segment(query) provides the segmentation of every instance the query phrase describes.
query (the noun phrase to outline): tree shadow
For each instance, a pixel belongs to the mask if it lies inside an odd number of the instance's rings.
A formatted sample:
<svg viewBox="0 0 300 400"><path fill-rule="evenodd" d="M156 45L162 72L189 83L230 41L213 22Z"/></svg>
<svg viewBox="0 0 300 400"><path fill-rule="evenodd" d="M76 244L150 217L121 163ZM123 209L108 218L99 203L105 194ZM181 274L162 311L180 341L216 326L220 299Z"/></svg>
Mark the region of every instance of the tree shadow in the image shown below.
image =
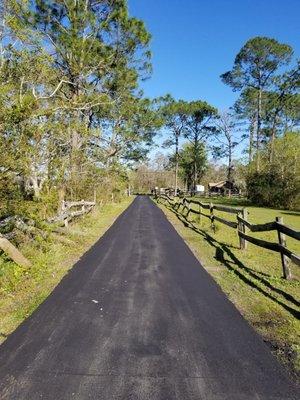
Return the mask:
<svg viewBox="0 0 300 400"><path fill-rule="evenodd" d="M291 211L289 212L285 211L281 211L282 215L283 214L289 215L296 216L300 217L300 212L294 211L296 212Z"/></svg>
<svg viewBox="0 0 300 400"><path fill-rule="evenodd" d="M219 261L231 271L235 273L244 283L255 289L268 298L280 305L297 319L300 319L300 312L282 301L266 290L267 288L281 296L286 300L290 302L297 307L300 307L300 302L295 299L292 295L272 285L265 277L269 276L269 275L255 271L247 266L233 253L231 249L237 248L237 247L218 241L208 233L199 227L195 226L193 222L188 220L188 217L175 210L169 205L165 205L166 208L174 213L177 217L187 228L191 229L202 236L210 245L216 249L215 258ZM224 253L231 259L229 260L224 257ZM260 284L264 285L266 289L261 287ZM249 275L251 277L246 277L245 273Z"/></svg>
<svg viewBox="0 0 300 400"><path fill-rule="evenodd" d="M193 198L203 202L204 203L208 203L212 202L216 204L226 205L231 206L247 206L251 205L249 200L240 198L228 197L213 197L215 196L207 197L196 196Z"/></svg>

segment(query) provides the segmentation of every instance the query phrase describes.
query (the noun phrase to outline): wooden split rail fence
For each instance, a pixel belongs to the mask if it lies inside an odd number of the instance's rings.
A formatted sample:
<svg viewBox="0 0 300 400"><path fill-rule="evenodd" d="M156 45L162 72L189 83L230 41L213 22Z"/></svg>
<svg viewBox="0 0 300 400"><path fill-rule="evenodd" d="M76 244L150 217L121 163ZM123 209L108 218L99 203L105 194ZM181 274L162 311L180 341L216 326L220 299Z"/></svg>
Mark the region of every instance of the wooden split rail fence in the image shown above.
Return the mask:
<svg viewBox="0 0 300 400"><path fill-rule="evenodd" d="M263 224L252 224L247 220L248 212L246 208L232 207L210 203L203 203L197 200L184 198L177 200L164 194L156 196L158 201L161 200L166 201L177 213L182 206L181 212L186 214L185 216L187 219L190 213L197 214L200 225L202 217L210 219L212 229L215 230L215 221L219 222L229 227L237 230L241 249L246 251L248 242L260 247L280 253L284 279L291 279L292 277L289 265L288 259L300 267L300 256L288 249L286 245L286 235L299 241L300 239L300 232L295 230L288 226L283 224L283 217L276 217L275 221L270 222ZM278 243L274 242L269 242L249 235L247 231L256 232L277 231ZM215 210L236 215L236 221L230 221L215 214ZM191 208L191 204L198 205L198 210ZM209 210L209 214L203 212L203 210Z"/></svg>
<svg viewBox="0 0 300 400"><path fill-rule="evenodd" d="M61 206L61 210L60 213L56 216L50 219L48 222L61 224L67 227L69 222L73 219L84 214L88 213L92 210L96 203L94 202L90 202L82 200L80 201L73 202L69 201L63 201ZM74 209L74 211L71 210Z"/></svg>
<svg viewBox="0 0 300 400"><path fill-rule="evenodd" d="M96 202L90 202L82 200L77 202L63 201L60 211L57 216L50 218L47 222L51 224L59 225L67 227L69 222L73 219L91 211L96 204ZM4 234L0 234L0 250L7 254L13 261L22 266L26 267L31 266L31 262L25 257L22 254L9 240L11 232ZM12 229L15 228L25 233L30 234L37 231L41 234L44 232L34 226L34 221L30 221L30 224L26 224L21 218L16 216L14 217L8 217L1 221L0 222L0 228L7 228L11 225Z"/></svg>

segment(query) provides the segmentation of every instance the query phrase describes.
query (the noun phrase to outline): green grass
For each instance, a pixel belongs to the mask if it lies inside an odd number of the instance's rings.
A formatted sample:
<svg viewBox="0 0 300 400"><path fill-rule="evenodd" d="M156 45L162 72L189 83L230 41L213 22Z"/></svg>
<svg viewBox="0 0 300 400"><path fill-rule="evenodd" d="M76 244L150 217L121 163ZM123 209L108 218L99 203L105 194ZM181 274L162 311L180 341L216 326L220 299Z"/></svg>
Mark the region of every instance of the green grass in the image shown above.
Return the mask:
<svg viewBox="0 0 300 400"><path fill-rule="evenodd" d="M202 264L213 277L230 299L255 329L261 334L272 350L293 375L299 377L300 369L300 323L299 319L300 267L290 264L294 280L288 281L282 278L281 258L279 254L256 246L249 243L247 250L240 250L238 236L235 230L216 222L216 232L213 231L207 218L202 218L201 225L195 214L190 214L188 221L181 215L164 206L160 205L166 215L200 260ZM284 217L284 223L296 229L300 229L300 213L288 211L254 207L239 199L211 199L201 201L238 206L245 206L249 211L249 221L253 223L263 223L273 221L277 215ZM251 235L265 240L277 242L276 232L269 232L251 233ZM300 243L293 239L287 238L287 246L296 253L300 255ZM230 220L235 220L235 215L221 212L215 214ZM192 207L197 209L196 204ZM208 210L203 210L206 214Z"/></svg>
<svg viewBox="0 0 300 400"><path fill-rule="evenodd" d="M73 223L69 227L66 235L53 235L46 241L33 241L26 244L20 249L26 257L32 261L32 267L28 268L23 268L8 260L2 255L0 258L0 343L25 319L37 308L52 291L83 253L87 251L105 232L114 221L119 214L130 204L133 198L127 198L119 203L113 204L107 204L102 207L98 207L91 213Z"/></svg>

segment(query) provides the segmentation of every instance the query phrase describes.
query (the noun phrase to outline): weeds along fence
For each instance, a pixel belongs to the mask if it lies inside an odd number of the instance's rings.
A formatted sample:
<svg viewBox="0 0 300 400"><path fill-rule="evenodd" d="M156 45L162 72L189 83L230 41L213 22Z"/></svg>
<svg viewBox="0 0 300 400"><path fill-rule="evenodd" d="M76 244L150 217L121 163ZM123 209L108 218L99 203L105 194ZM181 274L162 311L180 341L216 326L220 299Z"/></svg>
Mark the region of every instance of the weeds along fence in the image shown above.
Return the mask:
<svg viewBox="0 0 300 400"><path fill-rule="evenodd" d="M210 203L203 203L200 201L184 197L178 200L163 194L156 196L157 201L166 202L177 212L181 212L187 220L191 213L198 215L198 222L201 224L202 217L209 219L213 230L215 231L215 223L216 221L229 227L236 230L239 240L240 249L247 250L247 241L255 245L275 252L280 253L284 279L291 279L292 275L289 266L289 259L298 266L300 266L300 256L288 249L286 243L286 235L299 241L300 239L300 232L295 230L288 226L283 224L283 217L276 217L276 220L262 224L251 224L248 220L248 212L246 208L233 207ZM255 232L277 231L278 243L266 241L249 235L248 231ZM216 215L215 211L220 211L224 213L236 214L236 221L231 221ZM198 209L191 208L191 204L198 206ZM203 210L207 210L206 214Z"/></svg>

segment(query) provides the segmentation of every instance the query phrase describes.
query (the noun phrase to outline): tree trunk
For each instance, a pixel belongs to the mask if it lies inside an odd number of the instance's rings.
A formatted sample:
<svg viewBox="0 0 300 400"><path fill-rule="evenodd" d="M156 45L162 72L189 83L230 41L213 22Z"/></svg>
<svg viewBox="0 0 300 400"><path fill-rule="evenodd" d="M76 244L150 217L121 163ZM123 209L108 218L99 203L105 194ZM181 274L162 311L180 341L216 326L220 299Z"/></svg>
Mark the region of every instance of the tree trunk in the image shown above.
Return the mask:
<svg viewBox="0 0 300 400"><path fill-rule="evenodd" d="M37 174L35 173L30 177L30 181L33 191L35 200L39 200L40 198L40 194L43 184L43 180L38 178Z"/></svg>
<svg viewBox="0 0 300 400"><path fill-rule="evenodd" d="M228 171L227 178L228 182L232 183L232 147L231 142L229 142L228 151Z"/></svg>
<svg viewBox="0 0 300 400"><path fill-rule="evenodd" d="M270 163L272 163L274 158L274 149L276 134L276 127L277 115L275 115L272 127L271 134L271 142L270 159Z"/></svg>
<svg viewBox="0 0 300 400"><path fill-rule="evenodd" d="M253 156L253 149L254 141L255 123L255 116L253 116L251 122L250 126L249 139L249 158L248 163L250 164L252 162Z"/></svg>
<svg viewBox="0 0 300 400"><path fill-rule="evenodd" d="M258 94L257 111L257 121L256 140L256 171L259 172L260 168L260 156L259 152L260 148L261 120L261 115L262 91L260 87L259 90Z"/></svg>
<svg viewBox="0 0 300 400"><path fill-rule="evenodd" d="M198 139L196 135L194 142L194 166L193 183L193 190L196 191L196 187L198 174L197 167L197 159L198 143Z"/></svg>
<svg viewBox="0 0 300 400"><path fill-rule="evenodd" d="M193 187L194 191L196 191L197 177L198 176L197 169L197 163L195 159L194 163L194 167L193 182Z"/></svg>
<svg viewBox="0 0 300 400"><path fill-rule="evenodd" d="M31 262L21 254L21 252L12 244L5 238L0 235L0 249L1 249L17 264L21 266L27 267L31 267Z"/></svg>
<svg viewBox="0 0 300 400"><path fill-rule="evenodd" d="M70 170L72 186L75 192L75 197L77 194L77 186L80 185L80 170L82 162L80 155L82 154L81 150L83 146L83 135L77 127L70 127L70 142L71 146L70 163ZM79 124L84 124L88 127L88 120L86 120L86 116L81 114L83 113L76 110L72 116ZM80 89L76 88L72 99L75 104L78 103L78 99L81 94Z"/></svg>
<svg viewBox="0 0 300 400"><path fill-rule="evenodd" d="M178 182L178 175L179 153L179 144L178 135L176 135L175 144L175 196L177 196Z"/></svg>
<svg viewBox="0 0 300 400"><path fill-rule="evenodd" d="M65 198L65 186L63 183L63 185L59 187L58 192L58 213L60 213L63 209L63 205Z"/></svg>

